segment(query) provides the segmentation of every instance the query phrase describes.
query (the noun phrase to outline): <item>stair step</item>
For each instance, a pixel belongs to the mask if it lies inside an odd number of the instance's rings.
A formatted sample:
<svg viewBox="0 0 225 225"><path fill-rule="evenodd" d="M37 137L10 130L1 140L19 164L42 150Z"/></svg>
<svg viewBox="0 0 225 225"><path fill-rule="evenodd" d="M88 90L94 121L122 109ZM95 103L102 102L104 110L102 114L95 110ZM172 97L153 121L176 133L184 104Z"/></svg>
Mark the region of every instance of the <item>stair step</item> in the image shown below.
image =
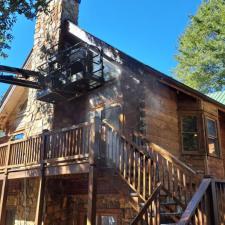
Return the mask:
<svg viewBox="0 0 225 225"><path fill-rule="evenodd" d="M131 195L129 196L134 197L138 197L140 196L136 193L134 192L129 194Z"/></svg>
<svg viewBox="0 0 225 225"><path fill-rule="evenodd" d="M168 201L164 202L160 202L160 205L176 205L178 204L174 201Z"/></svg>
<svg viewBox="0 0 225 225"><path fill-rule="evenodd" d="M160 215L163 216L179 216L183 213L179 212L160 212Z"/></svg>
<svg viewBox="0 0 225 225"><path fill-rule="evenodd" d="M165 197L169 196L165 193L160 193L159 197L160 196L161 197Z"/></svg>
<svg viewBox="0 0 225 225"><path fill-rule="evenodd" d="M176 223L168 223L164 224L165 223L159 225L176 225Z"/></svg>

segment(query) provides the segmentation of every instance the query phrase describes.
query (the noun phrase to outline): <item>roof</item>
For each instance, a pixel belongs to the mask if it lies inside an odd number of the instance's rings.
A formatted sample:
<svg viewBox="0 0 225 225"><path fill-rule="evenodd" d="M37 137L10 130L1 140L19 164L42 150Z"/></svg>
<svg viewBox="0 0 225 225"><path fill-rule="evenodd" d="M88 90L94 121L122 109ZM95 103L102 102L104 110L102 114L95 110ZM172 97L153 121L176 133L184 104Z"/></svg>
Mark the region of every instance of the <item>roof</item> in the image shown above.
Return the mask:
<svg viewBox="0 0 225 225"><path fill-rule="evenodd" d="M208 96L217 101L225 105L225 91L219 91L217 92L216 92L208 94Z"/></svg>

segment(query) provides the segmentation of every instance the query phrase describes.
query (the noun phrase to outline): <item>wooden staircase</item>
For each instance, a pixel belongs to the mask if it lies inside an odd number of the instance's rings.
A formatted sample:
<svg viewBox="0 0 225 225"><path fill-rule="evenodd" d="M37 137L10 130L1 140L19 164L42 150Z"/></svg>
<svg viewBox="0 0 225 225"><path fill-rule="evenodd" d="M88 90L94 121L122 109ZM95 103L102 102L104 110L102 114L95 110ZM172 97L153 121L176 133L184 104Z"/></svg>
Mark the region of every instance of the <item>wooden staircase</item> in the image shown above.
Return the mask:
<svg viewBox="0 0 225 225"><path fill-rule="evenodd" d="M130 202L133 209L137 211L137 216L130 221L130 225L143 224L150 224L154 225L167 224L176 224L180 219L184 211L196 190L200 182L200 179L196 173L190 168L171 154L165 150L156 145L151 144L147 145L147 148L141 148L130 141L111 125L105 121L102 123L102 140L101 145L102 155L107 163L107 166L113 168L120 177L129 187Z"/></svg>

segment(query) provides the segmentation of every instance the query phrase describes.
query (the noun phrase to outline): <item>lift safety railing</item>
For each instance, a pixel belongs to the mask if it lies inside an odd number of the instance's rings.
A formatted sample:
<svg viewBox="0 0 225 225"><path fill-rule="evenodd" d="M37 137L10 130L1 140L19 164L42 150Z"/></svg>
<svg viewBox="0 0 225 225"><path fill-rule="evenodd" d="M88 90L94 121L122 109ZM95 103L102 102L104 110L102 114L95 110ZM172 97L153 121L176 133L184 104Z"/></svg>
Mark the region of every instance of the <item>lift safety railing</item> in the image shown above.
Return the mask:
<svg viewBox="0 0 225 225"><path fill-rule="evenodd" d="M54 54L53 51L55 50L46 50L46 52L51 52L48 58L45 63L44 63L38 67L39 71L45 76L55 77L57 79L58 76L61 76L61 81L63 85L67 80L71 80L71 76L75 76L73 72L77 69L77 72L80 72L79 69L84 72L83 75L77 73L77 80L82 78L87 79L91 79L99 81L103 81L103 68L104 70L103 61L103 55L101 50L97 47L80 42L64 50ZM52 49L57 48L58 47L52 47ZM77 67L76 69L74 68L75 64Z"/></svg>

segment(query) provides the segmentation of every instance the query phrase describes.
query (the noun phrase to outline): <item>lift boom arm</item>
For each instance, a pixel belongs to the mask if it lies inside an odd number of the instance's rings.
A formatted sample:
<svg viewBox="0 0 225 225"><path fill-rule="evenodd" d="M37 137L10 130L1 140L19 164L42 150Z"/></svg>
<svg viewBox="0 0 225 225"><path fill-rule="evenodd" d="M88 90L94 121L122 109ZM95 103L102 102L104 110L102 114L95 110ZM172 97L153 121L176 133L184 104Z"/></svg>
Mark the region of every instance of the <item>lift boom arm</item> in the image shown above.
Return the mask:
<svg viewBox="0 0 225 225"><path fill-rule="evenodd" d="M28 70L12 67L0 65L0 82L9 84L14 85L37 89L41 89L41 87L39 83L34 81L26 80L31 77L37 78L40 78L41 76L39 72ZM13 76L13 75L17 75L18 76Z"/></svg>

